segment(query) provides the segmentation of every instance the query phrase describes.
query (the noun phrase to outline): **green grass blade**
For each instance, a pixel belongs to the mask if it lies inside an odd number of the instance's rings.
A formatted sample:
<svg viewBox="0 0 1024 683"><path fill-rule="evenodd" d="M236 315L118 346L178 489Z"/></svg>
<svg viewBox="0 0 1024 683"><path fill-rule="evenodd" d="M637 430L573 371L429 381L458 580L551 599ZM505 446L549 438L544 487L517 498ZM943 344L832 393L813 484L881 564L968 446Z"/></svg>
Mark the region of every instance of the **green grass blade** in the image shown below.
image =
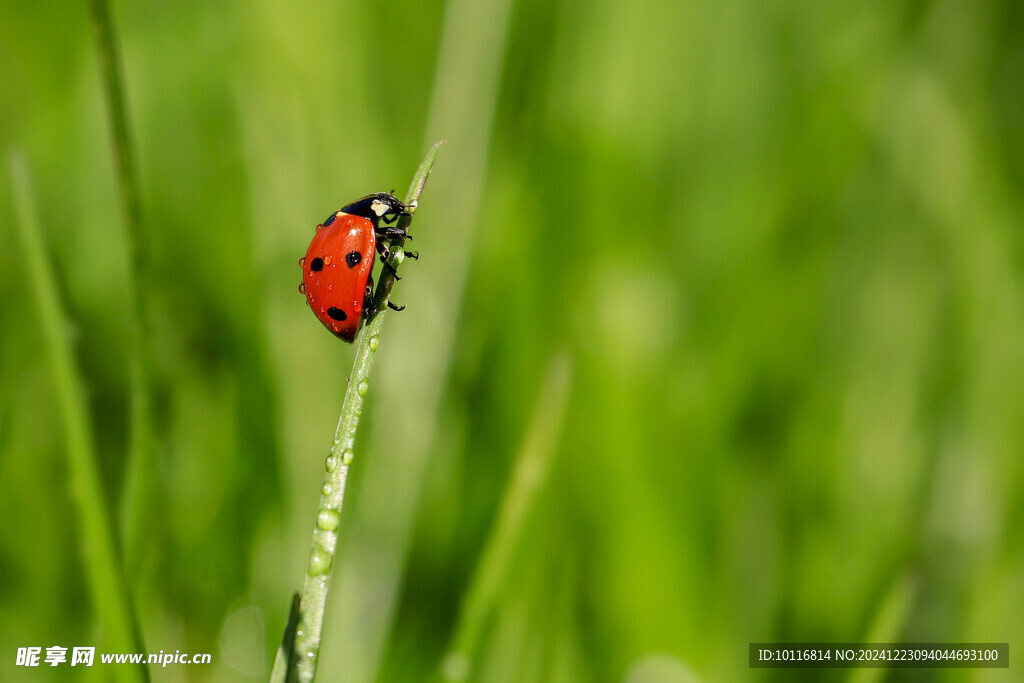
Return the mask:
<svg viewBox="0 0 1024 683"><path fill-rule="evenodd" d="M278 650L269 681L276 682L291 683L297 679L297 662L295 645L296 635L300 618L300 603L301 599L298 593L294 592L281 644Z"/></svg>
<svg viewBox="0 0 1024 683"><path fill-rule="evenodd" d="M910 573L904 572L897 577L881 605L862 642L867 643L889 643L898 642L909 617L918 589L917 582ZM886 670L882 668L859 668L850 670L849 683L873 683L881 679Z"/></svg>
<svg viewBox="0 0 1024 683"><path fill-rule="evenodd" d="M485 622L494 605L508 574L510 564L520 540L524 524L539 492L545 484L563 426L569 392L571 369L567 356L556 356L549 365L543 387L535 407L531 423L517 457L514 472L504 495L495 524L490 533L464 600L451 645L443 663L442 676L446 681L472 680L471 661L479 643Z"/></svg>
<svg viewBox="0 0 1024 683"><path fill-rule="evenodd" d="M70 486L81 534L82 550L93 607L101 625L101 648L117 652L143 652L140 633L133 619L130 593L119 561L108 508L99 474L91 424L89 419L83 383L68 335L68 322L59 300L56 278L46 255L35 207L27 165L20 156L12 155L9 166L12 178L17 227L23 250L25 262L52 367L67 450ZM148 670L143 666L124 666L117 669L119 676L125 680L148 681Z"/></svg>
<svg viewBox="0 0 1024 683"><path fill-rule="evenodd" d="M129 333L130 432L125 485L121 506L126 561L129 567L135 564L145 523L147 502L152 481L152 359L145 313L148 309L143 299L149 291L147 255L135 151L129 123L119 45L108 3L104 0L91 0L90 7L96 38L96 45L111 130L112 151L115 160L120 198L126 224L126 236L129 265L126 283Z"/></svg>
<svg viewBox="0 0 1024 683"><path fill-rule="evenodd" d="M356 354L345 395L342 409L326 468L314 533L299 605L299 620L294 639L294 658L288 651L289 636L287 629L282 647L278 651L270 680L274 682L289 680L294 671L299 681L312 681L316 672L321 644L323 624L331 581L331 574L338 538L338 528L349 468L354 455L355 440L383 323L387 309L379 305L380 310L365 326L357 342ZM405 203L415 207L443 142L433 144L416 172ZM393 276L384 275L374 298L384 303L394 281ZM397 268L402 260L401 249L396 249L391 264ZM413 218L405 215L400 224L407 227ZM294 667L284 663L294 661Z"/></svg>
<svg viewBox="0 0 1024 683"><path fill-rule="evenodd" d="M441 140L434 143L424 158L416 172L405 199L405 203L409 210L409 215L401 216L396 227L407 229L411 223L412 215L415 211L421 194L434 163L441 148L447 141ZM374 294L374 306L380 311L368 325L378 331L385 315L388 311L386 304L395 281L394 273L381 269L380 281ZM397 268L405 258L401 248L404 244L404 239L396 243L399 249L395 249L390 261L393 268Z"/></svg>
<svg viewBox="0 0 1024 683"><path fill-rule="evenodd" d="M360 498L357 511L349 517L348 549L338 568L337 597L352 607L332 627L330 656L345 665L348 681L376 680L398 598L428 456L434 442L438 412L455 345L459 310L471 257L474 232L481 216L494 117L501 86L513 0L498 0L483 3L470 0L447 1L426 133L428 141L447 136L445 181L432 185L430 205L444 208L444 222L415 243L425 251L415 271L421 287L403 289L402 301L410 310L430 310L432 301L443 301L447 313L431 334L431 345L422 344L422 332L402 331L389 337L387 353L394 358L416 358L415 367L385 367L375 379L375 390L382 401L401 403L402 419L381 421L373 436L374 443L389 444L386 456L367 461L360 485L387 495Z"/></svg>

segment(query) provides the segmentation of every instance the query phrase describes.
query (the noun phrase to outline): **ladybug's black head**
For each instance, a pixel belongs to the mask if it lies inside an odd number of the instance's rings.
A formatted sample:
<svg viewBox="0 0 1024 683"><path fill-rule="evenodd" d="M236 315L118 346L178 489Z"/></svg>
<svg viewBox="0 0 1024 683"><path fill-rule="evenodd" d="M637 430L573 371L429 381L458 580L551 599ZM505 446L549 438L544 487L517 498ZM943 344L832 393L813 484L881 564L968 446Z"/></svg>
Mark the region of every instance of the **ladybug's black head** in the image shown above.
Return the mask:
<svg viewBox="0 0 1024 683"><path fill-rule="evenodd" d="M376 227L381 219L386 223L391 223L398 216L406 213L406 207L400 200L391 193L378 192L359 199L342 208L343 212L369 219Z"/></svg>

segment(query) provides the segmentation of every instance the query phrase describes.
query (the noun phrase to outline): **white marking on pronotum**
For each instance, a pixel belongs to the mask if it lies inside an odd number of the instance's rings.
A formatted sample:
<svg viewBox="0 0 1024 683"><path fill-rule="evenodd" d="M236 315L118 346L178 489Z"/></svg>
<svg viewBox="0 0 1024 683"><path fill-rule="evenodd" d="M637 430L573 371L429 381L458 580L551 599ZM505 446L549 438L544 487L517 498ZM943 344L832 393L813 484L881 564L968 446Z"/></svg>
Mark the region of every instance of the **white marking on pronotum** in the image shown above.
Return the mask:
<svg viewBox="0 0 1024 683"><path fill-rule="evenodd" d="M389 211L389 206L385 203L376 199L371 202L371 210L379 217L383 216Z"/></svg>

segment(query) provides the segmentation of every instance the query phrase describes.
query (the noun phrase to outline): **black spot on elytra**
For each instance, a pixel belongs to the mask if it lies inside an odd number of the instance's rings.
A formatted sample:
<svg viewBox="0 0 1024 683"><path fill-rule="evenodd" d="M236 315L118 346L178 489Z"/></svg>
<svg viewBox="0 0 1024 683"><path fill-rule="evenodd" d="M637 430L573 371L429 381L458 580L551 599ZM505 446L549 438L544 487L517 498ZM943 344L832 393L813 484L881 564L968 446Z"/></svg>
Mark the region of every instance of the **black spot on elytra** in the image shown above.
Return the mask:
<svg viewBox="0 0 1024 683"><path fill-rule="evenodd" d="M350 251L346 256L346 261L350 269L361 262L362 258L361 254L357 251Z"/></svg>
<svg viewBox="0 0 1024 683"><path fill-rule="evenodd" d="M347 316L345 312L341 309L334 307L330 307L327 311L328 316L334 320L338 321L342 321L346 320Z"/></svg>
<svg viewBox="0 0 1024 683"><path fill-rule="evenodd" d="M310 267L312 271L319 271L323 269L324 263L323 259L317 256L311 263Z"/></svg>

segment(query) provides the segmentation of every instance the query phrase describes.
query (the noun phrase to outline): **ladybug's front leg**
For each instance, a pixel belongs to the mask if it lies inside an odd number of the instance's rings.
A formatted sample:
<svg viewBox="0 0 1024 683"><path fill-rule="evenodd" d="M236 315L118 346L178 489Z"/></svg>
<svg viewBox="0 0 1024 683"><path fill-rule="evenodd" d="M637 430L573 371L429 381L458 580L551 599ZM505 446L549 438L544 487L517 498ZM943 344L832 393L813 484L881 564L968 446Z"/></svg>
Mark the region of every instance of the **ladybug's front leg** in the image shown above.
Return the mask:
<svg viewBox="0 0 1024 683"><path fill-rule="evenodd" d="M381 221L387 225L391 225L395 223L401 216L405 216L412 215L407 212L396 212L391 214L389 218L388 213L381 217Z"/></svg>

